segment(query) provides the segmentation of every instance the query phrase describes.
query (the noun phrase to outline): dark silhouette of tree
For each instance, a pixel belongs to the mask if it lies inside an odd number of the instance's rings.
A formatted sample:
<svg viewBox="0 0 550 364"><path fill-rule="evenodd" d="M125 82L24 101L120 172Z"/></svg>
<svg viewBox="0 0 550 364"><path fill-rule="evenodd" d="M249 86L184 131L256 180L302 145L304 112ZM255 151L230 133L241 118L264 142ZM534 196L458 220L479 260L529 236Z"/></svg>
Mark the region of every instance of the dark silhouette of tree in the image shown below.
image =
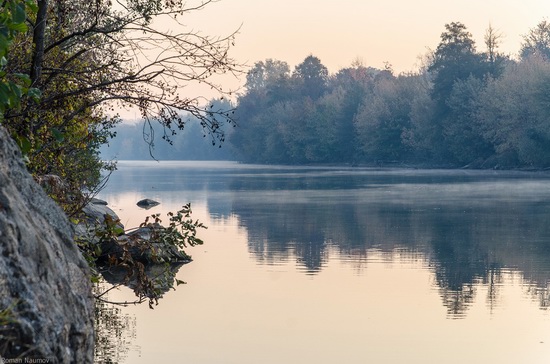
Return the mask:
<svg viewBox="0 0 550 364"><path fill-rule="evenodd" d="M434 54L433 60L427 71L434 74L432 94L432 98L437 101L442 113L446 112L446 107L445 102L452 90L455 81L467 79L471 74L479 74L478 68L483 59L476 53L475 44L470 33L462 23L453 22L445 25L446 31L441 34L441 40Z"/></svg>
<svg viewBox="0 0 550 364"><path fill-rule="evenodd" d="M541 57L546 60L550 60L550 24L547 20L543 20L535 27L529 30L529 31L523 38L523 43L521 44L520 55L523 59L533 56L537 56Z"/></svg>
<svg viewBox="0 0 550 364"><path fill-rule="evenodd" d="M265 62L263 61L256 62L254 66L248 71L246 78L246 87L249 91L253 90L257 91L266 89L271 85L275 84L280 78L288 78L290 75L290 68L286 62L272 59L267 59Z"/></svg>
<svg viewBox="0 0 550 364"><path fill-rule="evenodd" d="M303 96L307 96L314 100L316 100L324 94L327 88L328 78L328 69L321 63L320 59L312 55L306 57L303 62L296 66L292 76L298 81L298 87Z"/></svg>
<svg viewBox="0 0 550 364"><path fill-rule="evenodd" d="M449 162L457 162L449 149L445 132L446 124L453 124L453 115L448 103L449 98L457 81L465 80L471 76L482 79L488 70L487 64L483 56L477 53L472 36L463 23L454 22L445 25L446 31L441 34L441 40L434 54L433 60L428 70L433 76L433 86L431 92L431 96L435 103L434 117L433 121L435 128L431 141L433 148L434 158Z"/></svg>
<svg viewBox="0 0 550 364"><path fill-rule="evenodd" d="M500 45L502 37L502 34L493 28L490 24L486 31L484 36L484 40L486 48L486 56L487 60L489 69L489 73L494 77L498 77L503 72L506 63L510 62L510 58L502 54L498 49Z"/></svg>

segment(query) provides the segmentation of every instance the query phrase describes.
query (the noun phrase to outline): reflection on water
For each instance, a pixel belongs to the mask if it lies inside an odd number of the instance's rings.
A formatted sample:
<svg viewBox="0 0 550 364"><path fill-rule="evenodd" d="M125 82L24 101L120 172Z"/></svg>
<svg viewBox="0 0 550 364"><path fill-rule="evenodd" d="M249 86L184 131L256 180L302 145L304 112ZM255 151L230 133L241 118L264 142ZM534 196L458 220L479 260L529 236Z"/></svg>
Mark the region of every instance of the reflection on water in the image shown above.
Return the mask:
<svg viewBox="0 0 550 364"><path fill-rule="evenodd" d="M96 333L95 342L95 363L99 364L116 363L123 363L127 358L129 350L140 350L134 345L135 337L136 318L122 312L121 307L107 303L104 300L108 300L108 295L104 292L109 289L109 286L104 284L95 284L93 289L95 297L102 295L103 300L96 300L95 303L95 329Z"/></svg>
<svg viewBox="0 0 550 364"><path fill-rule="evenodd" d="M182 279L190 282L187 292L181 293L182 303L202 296L201 284L217 288L216 299L226 302L229 307L237 300L242 305L255 305L250 292L243 288L227 292L207 277L215 270L240 278L245 288L261 290L261 295L271 296L274 282L288 281L286 300L307 300L323 292L342 295L315 301L334 315L335 310L348 310L360 301L369 313L356 312L357 320L344 324L325 317L329 330L357 331L374 341L393 336L380 327L397 327L404 332L414 330L408 322L432 328L418 333L428 342L440 340L440 334L452 341L464 333L456 327L450 331L435 308L427 301L433 292L437 294L444 318L460 319L478 330L479 340L486 340L487 331L476 327L503 310L528 320L533 314L511 308L515 302L532 302L543 315L549 304L550 257L550 175L545 173L474 171L379 170L355 168L277 167L241 165L230 163L163 163L123 162L103 195L128 224L137 224L141 217L135 215L133 204L141 198L152 198L162 202L157 211L175 210L188 201L201 210L216 238L205 238L207 253L199 252L200 259L182 269ZM341 290L356 279L359 286L369 287L368 293L386 305L383 309L354 290ZM305 330L298 318L289 313L283 315L290 325L281 332L292 336L292 330ZM317 291L299 292L300 275L316 282ZM534 332L544 323L544 330L550 332L548 316L536 316L530 324ZM356 358L376 359L382 362L404 362L400 359L381 361L375 349L364 353L356 352ZM430 347L401 350L409 355L408 362L426 362L414 359ZM256 311L239 309L230 313L243 323ZM220 318L210 329L233 335L235 327L220 326L225 318ZM548 347L529 348L531 355L550 355ZM253 354L236 354L234 362L252 362ZM508 353L496 362L527 362ZM322 343L329 335L321 328L322 337L307 329L312 338ZM264 322L267 318L261 317L257 332L278 324ZM187 277L196 270L211 269L203 276ZM324 350L316 362L328 362L329 354ZM401 302L389 315L392 299ZM343 275L342 266L351 269L352 275ZM222 252L214 267L208 263ZM228 233L229 226L245 235ZM291 309L286 301L280 308L285 311ZM171 305L168 295L160 305ZM351 350L348 344L335 351ZM217 362L204 358L196 362ZM550 337L536 339L538 344ZM486 308L481 315L479 304ZM427 362L438 355L433 352ZM278 300L266 302L275 306ZM397 311L405 309L406 317ZM430 281L426 292L425 279ZM246 256L240 253L244 245ZM214 340L211 345L223 345ZM422 323L413 318L423 317Z"/></svg>

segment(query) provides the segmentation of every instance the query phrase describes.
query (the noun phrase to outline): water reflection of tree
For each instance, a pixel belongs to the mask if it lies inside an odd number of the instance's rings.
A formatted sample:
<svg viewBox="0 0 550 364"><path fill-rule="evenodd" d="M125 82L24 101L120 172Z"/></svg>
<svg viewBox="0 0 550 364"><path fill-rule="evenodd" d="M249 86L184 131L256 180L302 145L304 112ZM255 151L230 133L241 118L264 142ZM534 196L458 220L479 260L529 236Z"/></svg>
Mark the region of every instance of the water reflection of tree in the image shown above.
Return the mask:
<svg viewBox="0 0 550 364"><path fill-rule="evenodd" d="M499 294L500 296L499 288L502 284L504 280L503 281L503 276L502 271L499 267L495 266L491 266L488 273L487 280L483 283L487 285L488 288L487 293L487 298L488 306L492 314L494 309L498 306Z"/></svg>
<svg viewBox="0 0 550 364"><path fill-rule="evenodd" d="M540 243L550 237L550 208L546 205L516 204L496 204L489 202L472 201L473 207L467 201L429 205L419 205L410 201L361 203L357 202L337 203L286 198L263 201L257 198L240 198L238 194L234 197L232 210L249 232L249 251L260 261L273 264L280 260L294 259L309 273L319 272L328 260L328 247L336 248L341 254L363 260L374 247L377 251L390 252L400 247L413 251L420 250L433 271L442 300L451 317L463 317L476 297L476 287L487 286L487 301L490 309L498 304L499 295L498 288L504 266L521 271L525 281L533 283L542 308L548 306L548 289L547 284L550 280L550 268L545 266L550 259L550 245Z"/></svg>
<svg viewBox="0 0 550 364"><path fill-rule="evenodd" d="M316 273L326 262L328 258L327 246L324 233L319 227L317 221L311 219L317 216L307 213L307 205L294 206L292 213L288 213L283 205L260 205L248 217L246 209L241 217L242 221L250 221L249 228L249 249L257 260L273 264L278 261L288 261L292 256L307 273Z"/></svg>
<svg viewBox="0 0 550 364"><path fill-rule="evenodd" d="M137 349L133 343L136 337L136 319L127 314L122 313L121 308L96 299L95 304L95 363L119 363L123 362L131 349ZM94 294L101 294L106 288L101 285L94 285Z"/></svg>
<svg viewBox="0 0 550 364"><path fill-rule="evenodd" d="M431 233L431 259L433 263L437 284L440 288L441 296L444 304L448 310L448 314L452 317L461 317L475 300L475 284L487 277L491 263L487 247L478 239L472 226L472 216L468 213L450 212L438 210L440 213L430 214L423 219L427 223Z"/></svg>
<svg viewBox="0 0 550 364"><path fill-rule="evenodd" d="M522 194L532 186L517 188L515 184L495 194L492 189L495 185L485 185L492 172L453 171L440 172L409 171L382 173L365 172L341 173L336 170L295 167L277 168L265 166L252 169L227 169L220 173L198 169L155 169L165 181L172 181L193 196L204 190L219 192L206 200L212 216L236 216L249 233L249 253L264 265L294 260L307 273L318 273L328 262L328 252L338 252L352 264L360 265L374 252L391 255L396 249L420 252L434 274L434 280L450 315L457 318L463 315L476 297L476 289L481 285L487 288L487 301L490 308L498 305L500 283L503 279L503 269L521 272L527 291L543 307L549 306L550 256L550 207L546 198L531 194L531 201L522 199ZM114 184L125 188L137 180L145 187L150 176L148 172L135 169L128 179ZM347 200L331 194L336 187L364 192L368 197L347 194ZM400 189L396 186L425 186L424 190ZM476 185L479 175L484 183ZM441 190L436 189L442 185L451 187ZM463 191L461 186L471 183ZM520 198L514 201L516 193Z"/></svg>
<svg viewBox="0 0 550 364"><path fill-rule="evenodd" d="M545 310L549 309L550 305L550 283L548 283L546 287L543 287L535 285L527 285L527 293L536 301L537 301L540 307Z"/></svg>

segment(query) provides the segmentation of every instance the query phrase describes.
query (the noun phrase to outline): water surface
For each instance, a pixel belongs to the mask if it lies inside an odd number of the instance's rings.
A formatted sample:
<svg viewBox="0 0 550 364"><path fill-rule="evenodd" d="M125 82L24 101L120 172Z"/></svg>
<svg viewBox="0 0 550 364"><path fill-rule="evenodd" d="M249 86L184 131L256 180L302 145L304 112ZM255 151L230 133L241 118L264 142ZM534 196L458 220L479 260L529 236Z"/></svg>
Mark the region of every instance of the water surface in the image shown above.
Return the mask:
<svg viewBox="0 0 550 364"><path fill-rule="evenodd" d="M123 308L122 313L136 319L127 335L132 338L123 356L126 363L172 362L198 363L546 363L550 361L550 324L548 283L550 278L550 174L515 172L254 166L225 162L122 162L100 197L106 199L127 227L136 226L149 214L176 210L191 201L195 215L210 228L200 233L206 244L188 250L195 260L179 269L178 278L189 283L166 294L154 311L145 306ZM141 198L153 198L162 204L146 212L134 206ZM122 290L111 293L110 299L131 299L131 292Z"/></svg>

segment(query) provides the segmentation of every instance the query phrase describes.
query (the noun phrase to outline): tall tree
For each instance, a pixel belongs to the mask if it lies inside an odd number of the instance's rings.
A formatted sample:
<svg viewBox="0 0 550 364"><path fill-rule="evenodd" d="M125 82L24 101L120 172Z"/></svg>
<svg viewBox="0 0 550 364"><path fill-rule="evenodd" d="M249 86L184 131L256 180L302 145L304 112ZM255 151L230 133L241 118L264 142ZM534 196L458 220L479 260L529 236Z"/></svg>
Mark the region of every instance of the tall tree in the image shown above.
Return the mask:
<svg viewBox="0 0 550 364"><path fill-rule="evenodd" d="M337 131L338 151L342 162L349 163L354 163L358 162L360 152L357 129L357 116L363 104L370 101L375 78L381 71L370 67L365 67L361 62L354 62L350 67L342 69L331 80L330 89L334 90L330 93L335 93L342 94L338 117L335 121L338 125Z"/></svg>
<svg viewBox="0 0 550 364"><path fill-rule="evenodd" d="M481 166L487 158L494 154L494 150L492 145L483 135L483 130L481 121L477 117L480 106L480 98L485 89L485 85L484 81L472 76L465 80L460 80L455 83L453 90L447 102L451 110L451 122L444 124L444 133L447 145L455 160L462 165Z"/></svg>
<svg viewBox="0 0 550 364"><path fill-rule="evenodd" d="M118 118L110 118L116 107L135 107L147 124L158 122L164 129L163 135L168 141L174 133L185 126L186 119L180 116L186 113L193 115L214 140L223 140L221 124L231 119L227 111L209 107L200 97L183 95L181 90L192 84L206 84L222 92L221 87L211 82L211 75L239 70L227 53L234 40L233 34L226 37L210 37L197 32L185 30L184 18L208 5L211 1L200 2L123 0L114 3L109 0L86 1L78 0L29 0L37 9L37 15L26 17L31 31L15 40L15 53L6 66L6 71L11 74L28 73L33 87L39 89L42 95L38 103L30 100L24 102L22 108L6 113L4 123L11 132L27 143L31 170L37 174L54 174L64 178L73 178L74 190L91 185L99 176L99 170L103 167L98 154L98 145L105 141Z"/></svg>
<svg viewBox="0 0 550 364"><path fill-rule="evenodd" d="M328 83L329 76L328 69L321 63L320 59L312 55L307 56L303 62L296 66L294 71L293 76L299 83L299 87L303 96L307 96L314 100L318 99L320 97L326 92Z"/></svg>
<svg viewBox="0 0 550 364"><path fill-rule="evenodd" d="M543 20L535 27L529 30L529 32L524 36L520 51L520 54L523 59L527 58L531 56L537 56L541 57L546 60L550 60L550 24L547 20Z"/></svg>
<svg viewBox="0 0 550 364"><path fill-rule="evenodd" d="M457 22L453 22L445 25L446 31L441 34L441 40L434 54L433 61L427 70L433 74L433 85L431 96L435 103L434 121L435 129L432 142L434 157L442 162L454 162L454 158L449 151L444 132L445 124L453 123L452 111L447 101L451 95L456 82L472 77L483 78L488 70L487 64L483 56L477 53L474 40L464 24Z"/></svg>
<svg viewBox="0 0 550 364"><path fill-rule="evenodd" d="M411 75L402 75L398 77L380 77L375 84L370 100L364 103L356 119L358 135L363 153L368 162L384 162L407 161L411 159L411 146L405 142L403 135L405 131L411 129L411 119L410 115L413 102L419 95L416 78Z"/></svg>
<svg viewBox="0 0 550 364"><path fill-rule="evenodd" d="M252 68L248 72L246 78L246 87L248 91L254 90L267 89L268 86L273 84L281 78L289 77L290 73L290 68L286 62L272 59L266 59L268 60L256 62Z"/></svg>
<svg viewBox="0 0 550 364"><path fill-rule="evenodd" d="M270 59L256 62L247 74L245 88L245 92L238 97L238 106L235 113L235 118L239 127L237 133L233 133L230 138L230 143L242 160L249 162L267 162L271 159L266 158L267 151L274 151L279 148L277 155L282 158L285 154L282 150L279 136L274 126L279 115L273 111L273 107L283 101L287 100L289 77L289 68L286 62Z"/></svg>
<svg viewBox="0 0 550 364"><path fill-rule="evenodd" d="M495 29L494 29L490 23L484 35L484 40L486 48L486 56L488 64L488 70L490 74L494 77L499 77L504 68L505 64L509 61L509 57L506 56L499 52L499 48L502 38L502 34Z"/></svg>
<svg viewBox="0 0 550 364"><path fill-rule="evenodd" d="M497 154L494 159L493 164L503 167L527 166L541 168L550 166L550 114L550 87L550 63L538 57L532 57L517 64L510 64L499 79L490 80L486 88L480 97L480 105L477 116L482 128L483 135L494 147Z"/></svg>
<svg viewBox="0 0 550 364"><path fill-rule="evenodd" d="M452 91L453 83L458 80L463 80L467 78L472 74L477 75L483 75L485 70L482 66L483 62L482 57L476 53L475 43L470 32L468 32L464 24L457 22L453 22L445 25L446 31L441 34L441 40L436 50L431 64L427 70L434 74L434 85L432 93L433 98L439 102L440 106L444 106L445 101Z"/></svg>

